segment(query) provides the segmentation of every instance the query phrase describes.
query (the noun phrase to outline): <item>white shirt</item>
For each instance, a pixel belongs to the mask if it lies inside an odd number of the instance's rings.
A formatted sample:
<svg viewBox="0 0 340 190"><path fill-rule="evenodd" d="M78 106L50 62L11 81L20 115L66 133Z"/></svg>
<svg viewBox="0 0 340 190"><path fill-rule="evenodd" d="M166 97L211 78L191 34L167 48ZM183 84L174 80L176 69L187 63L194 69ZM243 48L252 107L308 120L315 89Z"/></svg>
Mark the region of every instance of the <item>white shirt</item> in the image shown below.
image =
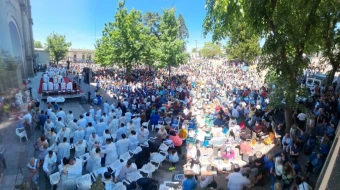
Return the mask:
<svg viewBox="0 0 340 190"><path fill-rule="evenodd" d="M239 172L234 172L230 174L225 178L228 179L227 189L232 190L243 190L243 189L246 185L250 184L250 180L244 176Z"/></svg>
<svg viewBox="0 0 340 190"><path fill-rule="evenodd" d="M297 115L297 116L300 121L305 121L307 116L305 115L307 114L301 113Z"/></svg>
<svg viewBox="0 0 340 190"><path fill-rule="evenodd" d="M51 166L55 164L56 164L57 158L56 154L53 152L52 157L49 156L49 154L46 155L44 159L43 169L45 172L49 172L49 166Z"/></svg>
<svg viewBox="0 0 340 190"><path fill-rule="evenodd" d="M211 182L212 184L213 178L213 176L212 175L208 176L201 177L205 179L201 180L199 184L201 188L206 188Z"/></svg>
<svg viewBox="0 0 340 190"><path fill-rule="evenodd" d="M309 190L309 186L306 182L302 182L298 187L298 190Z"/></svg>

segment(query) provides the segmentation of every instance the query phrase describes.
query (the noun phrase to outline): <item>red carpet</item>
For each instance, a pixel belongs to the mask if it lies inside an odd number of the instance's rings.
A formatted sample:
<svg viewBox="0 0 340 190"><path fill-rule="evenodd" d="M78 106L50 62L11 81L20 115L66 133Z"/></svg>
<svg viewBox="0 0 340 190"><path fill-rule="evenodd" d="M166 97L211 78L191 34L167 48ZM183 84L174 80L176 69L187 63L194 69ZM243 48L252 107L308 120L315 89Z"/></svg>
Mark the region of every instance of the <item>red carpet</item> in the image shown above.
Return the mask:
<svg viewBox="0 0 340 190"><path fill-rule="evenodd" d="M43 82L43 78L41 78L38 91L38 94L42 94L42 88ZM68 77L64 77L64 82L67 84L70 80ZM84 92L79 88L79 85L77 89L79 89L79 93L80 93ZM53 80L54 79L50 78L50 82L53 82ZM61 86L59 84L59 90L61 90Z"/></svg>

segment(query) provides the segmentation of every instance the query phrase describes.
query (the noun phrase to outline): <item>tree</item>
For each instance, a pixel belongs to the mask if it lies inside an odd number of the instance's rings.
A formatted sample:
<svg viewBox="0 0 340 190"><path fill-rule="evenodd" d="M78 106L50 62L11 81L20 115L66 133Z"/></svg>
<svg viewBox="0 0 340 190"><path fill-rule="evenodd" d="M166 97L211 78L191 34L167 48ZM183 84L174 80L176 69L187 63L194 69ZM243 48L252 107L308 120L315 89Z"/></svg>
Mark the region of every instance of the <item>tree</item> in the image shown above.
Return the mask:
<svg viewBox="0 0 340 190"><path fill-rule="evenodd" d="M52 60L58 64L58 63L61 59L65 57L68 51L68 48L72 45L71 42L66 42L66 38L65 35L63 35L52 33L47 38L46 43L47 51L48 49L51 55L52 59Z"/></svg>
<svg viewBox="0 0 340 190"><path fill-rule="evenodd" d="M218 56L222 54L220 47L218 45L211 42L207 42L209 43L205 43L203 47L200 51L200 52L204 57L208 58L212 58L216 56Z"/></svg>
<svg viewBox="0 0 340 190"><path fill-rule="evenodd" d="M185 43L182 39L179 39L179 30L180 26L178 21L176 18L174 9L165 9L161 18L160 27L160 34L161 34L160 38L159 47L157 51L158 63L159 61L158 67L168 67L169 73L169 79L171 74L171 66L177 66L184 63L188 60L189 56L185 51L183 47Z"/></svg>
<svg viewBox="0 0 340 190"><path fill-rule="evenodd" d="M256 57L260 55L260 52L259 37L247 31L244 22L240 22L228 32L228 39L226 47L226 52L228 56L228 59L232 59L244 61L248 63L251 63L254 59Z"/></svg>
<svg viewBox="0 0 340 190"><path fill-rule="evenodd" d="M320 30L313 30L313 39L317 41L320 45L316 51L320 51L328 63L332 66L332 70L331 70L327 80L326 88L332 85L334 78L335 74L338 70L340 65L340 52L339 48L340 44L340 28L336 26L340 21L340 4L338 0L329 0L325 1L322 1L320 5L320 9L317 13L318 17L317 18L317 23Z"/></svg>
<svg viewBox="0 0 340 190"><path fill-rule="evenodd" d="M129 12L127 10L124 6L125 1L119 1L117 11L114 18L116 19L112 22L105 24L102 37L100 41L97 41L96 48L96 61L104 66L108 66L114 64L125 67L128 74L132 67L133 63L138 63L141 59L142 54L145 43L143 42L146 31L147 32L143 25L142 20L142 16L141 12L133 9Z"/></svg>
<svg viewBox="0 0 340 190"><path fill-rule="evenodd" d="M42 43L39 41L34 41L34 48L43 48Z"/></svg>
<svg viewBox="0 0 340 190"><path fill-rule="evenodd" d="M184 19L182 15L180 14L179 13L178 20L179 26L178 35L179 39L180 39L184 40L189 38L189 32L186 26L185 20Z"/></svg>
<svg viewBox="0 0 340 190"><path fill-rule="evenodd" d="M196 48L192 48L192 53L196 53L197 51L197 49Z"/></svg>
<svg viewBox="0 0 340 190"><path fill-rule="evenodd" d="M315 44L311 42L311 33L315 28L316 14L319 8L321 0L311 0L307 2L297 0L287 1L282 1L272 0L268 1L258 0L206 0L207 14L203 26L205 35L209 32L213 32L213 40L218 40L227 36L228 34L238 22L244 22L248 30L255 35L262 35L265 39L265 43L261 50L261 58L259 68L269 68L276 73L280 81L285 83L283 93L285 104L285 115L286 125L289 130L292 124L292 115L293 111L296 107L296 96L299 89L299 85L296 79L303 71L307 67L309 60L303 56L304 53L309 54L308 50Z"/></svg>
<svg viewBox="0 0 340 190"><path fill-rule="evenodd" d="M156 12L148 12L144 15L143 16L143 23L145 27L149 28L148 33L148 34L152 34L157 37L158 40L160 36L159 31L160 15Z"/></svg>

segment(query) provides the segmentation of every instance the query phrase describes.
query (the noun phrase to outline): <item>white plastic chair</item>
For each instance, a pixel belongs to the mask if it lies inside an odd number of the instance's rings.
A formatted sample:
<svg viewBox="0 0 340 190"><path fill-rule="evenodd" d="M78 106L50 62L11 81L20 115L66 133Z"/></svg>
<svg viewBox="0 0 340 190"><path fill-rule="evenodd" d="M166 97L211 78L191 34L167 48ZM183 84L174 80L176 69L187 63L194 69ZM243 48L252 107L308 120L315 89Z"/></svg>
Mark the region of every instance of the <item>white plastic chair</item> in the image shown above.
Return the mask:
<svg viewBox="0 0 340 190"><path fill-rule="evenodd" d="M25 137L27 142L28 140L28 139L26 131L24 129L21 133L19 130L19 128L16 128L16 135L19 136L20 140L20 144L22 142L22 138Z"/></svg>
<svg viewBox="0 0 340 190"><path fill-rule="evenodd" d="M150 120L147 122L143 122L142 125L144 127L148 127L149 125Z"/></svg>
<svg viewBox="0 0 340 190"><path fill-rule="evenodd" d="M165 145L167 144L162 143L159 148L159 150L163 152L167 152L169 148L169 146Z"/></svg>
<svg viewBox="0 0 340 190"><path fill-rule="evenodd" d="M91 176L90 174L86 174L76 179L76 183L77 187L78 190L87 190L91 188L92 181L91 180Z"/></svg>
<svg viewBox="0 0 340 190"><path fill-rule="evenodd" d="M119 183L116 183L114 187L113 186L112 190L126 190L126 186L121 182L117 182Z"/></svg>
<svg viewBox="0 0 340 190"><path fill-rule="evenodd" d="M64 92L66 89L66 83L62 82L64 83L61 83L61 90Z"/></svg>
<svg viewBox="0 0 340 190"><path fill-rule="evenodd" d="M143 178L142 174L139 173L141 172L130 172L132 173L127 173L126 175L126 179L130 182L136 181L141 178Z"/></svg>
<svg viewBox="0 0 340 190"><path fill-rule="evenodd" d="M109 166L112 170L112 173L114 173L117 169L122 163L121 164L120 160L117 160Z"/></svg>
<svg viewBox="0 0 340 190"><path fill-rule="evenodd" d="M155 167L159 168L159 166L161 166L163 161L167 158L165 157L169 154L166 152L158 152L156 153L151 153L151 156L150 161L155 163L159 165Z"/></svg>
<svg viewBox="0 0 340 190"><path fill-rule="evenodd" d="M121 154L119 158L123 160L124 162L128 161L131 157L130 153L128 152L124 153L122 156Z"/></svg>
<svg viewBox="0 0 340 190"><path fill-rule="evenodd" d="M80 158L83 162L83 165L87 162L90 157L89 153L86 153L84 154L80 156L79 155L79 160Z"/></svg>
<svg viewBox="0 0 340 190"><path fill-rule="evenodd" d="M156 166L149 162L150 163L145 164L141 169L138 170L144 173L146 173L148 178L152 178L152 173L156 170Z"/></svg>
<svg viewBox="0 0 340 190"><path fill-rule="evenodd" d="M137 154L142 151L142 148L139 146L138 146L133 150L129 152L133 154L135 154L133 155Z"/></svg>
<svg viewBox="0 0 340 190"><path fill-rule="evenodd" d="M48 177L50 178L51 190L53 190L54 185L58 184L60 180L60 174L61 173L57 172L52 174Z"/></svg>

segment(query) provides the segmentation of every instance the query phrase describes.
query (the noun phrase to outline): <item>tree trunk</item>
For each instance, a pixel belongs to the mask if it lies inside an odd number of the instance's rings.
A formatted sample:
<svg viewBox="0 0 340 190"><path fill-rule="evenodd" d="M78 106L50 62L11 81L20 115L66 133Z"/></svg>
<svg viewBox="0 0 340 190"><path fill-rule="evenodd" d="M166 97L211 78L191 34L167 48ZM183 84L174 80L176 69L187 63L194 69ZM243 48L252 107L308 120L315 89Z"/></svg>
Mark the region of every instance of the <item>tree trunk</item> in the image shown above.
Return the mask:
<svg viewBox="0 0 340 190"><path fill-rule="evenodd" d="M338 68L338 64L332 64L332 70L331 70L329 75L327 79L327 83L325 87L326 87L325 90L327 91L330 86L332 85L334 78L336 71L337 73Z"/></svg>
<svg viewBox="0 0 340 190"><path fill-rule="evenodd" d="M293 114L293 110L290 108L286 107L284 110L285 122L286 126L286 130L288 133L290 129L293 124L292 116Z"/></svg>
<svg viewBox="0 0 340 190"><path fill-rule="evenodd" d="M169 75L169 79L171 82L171 65L169 63L168 67Z"/></svg>

